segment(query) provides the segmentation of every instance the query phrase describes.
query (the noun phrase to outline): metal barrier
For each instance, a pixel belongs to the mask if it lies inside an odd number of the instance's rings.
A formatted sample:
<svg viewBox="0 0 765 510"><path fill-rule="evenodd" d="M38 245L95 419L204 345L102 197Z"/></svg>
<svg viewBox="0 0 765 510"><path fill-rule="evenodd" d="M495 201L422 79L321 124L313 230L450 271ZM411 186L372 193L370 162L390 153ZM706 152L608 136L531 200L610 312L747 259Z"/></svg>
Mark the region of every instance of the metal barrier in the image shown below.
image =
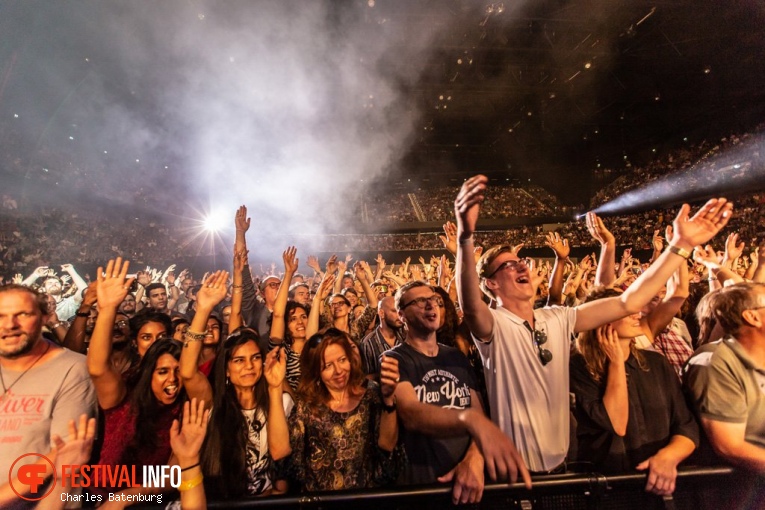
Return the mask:
<svg viewBox="0 0 765 510"><path fill-rule="evenodd" d="M486 486L481 503L471 508L532 510L537 509L563 510L616 509L638 509L693 510L746 508L750 509L765 508L765 503L740 483L746 476L727 467L706 467L702 468L684 468L679 471L676 492L670 497L659 497L645 492L646 474L630 474L607 476L596 473L581 473L554 475L534 478L532 491L527 490L521 483L509 484L490 484ZM380 490L347 491L315 493L308 495L293 495L220 502L209 502L208 507L214 509L300 508L304 510L349 509L421 510L451 507L451 486L439 485L435 486L398 486Z"/></svg>

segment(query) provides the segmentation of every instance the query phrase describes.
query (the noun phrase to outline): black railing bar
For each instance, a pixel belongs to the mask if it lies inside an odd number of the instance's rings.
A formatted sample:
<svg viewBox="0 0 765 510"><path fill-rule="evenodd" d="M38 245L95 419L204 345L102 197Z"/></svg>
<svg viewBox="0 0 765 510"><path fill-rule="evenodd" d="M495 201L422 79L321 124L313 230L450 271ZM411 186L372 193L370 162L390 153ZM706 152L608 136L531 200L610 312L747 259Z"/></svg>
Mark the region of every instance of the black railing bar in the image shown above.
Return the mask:
<svg viewBox="0 0 765 510"><path fill-rule="evenodd" d="M388 490L363 490L336 492L321 492L308 495L286 496L276 496L259 499L255 498L235 501L208 502L208 508L235 508L288 507L323 504L373 501L377 502L390 499L413 498L419 499L430 496L450 498L451 486L407 486L403 488L399 486ZM549 475L534 480L532 491L550 489L589 489L603 485L624 487L633 486L641 486L645 484L646 474L640 473L606 476L596 473L572 474ZM681 468L678 472L678 479L692 480L733 474L733 469L729 467L705 467L701 468ZM523 483L504 484L500 483L491 483L485 487L484 494L513 492L519 495L530 495Z"/></svg>

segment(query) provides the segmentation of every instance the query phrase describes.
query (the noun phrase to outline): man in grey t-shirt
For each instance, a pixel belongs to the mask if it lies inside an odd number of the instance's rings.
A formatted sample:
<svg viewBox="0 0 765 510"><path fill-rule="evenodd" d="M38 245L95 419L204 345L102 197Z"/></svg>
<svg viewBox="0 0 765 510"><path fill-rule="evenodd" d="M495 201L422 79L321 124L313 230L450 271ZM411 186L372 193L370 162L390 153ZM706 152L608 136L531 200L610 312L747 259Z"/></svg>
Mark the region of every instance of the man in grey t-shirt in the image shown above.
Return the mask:
<svg viewBox="0 0 765 510"><path fill-rule="evenodd" d="M51 434L68 437L68 423L83 414L95 416L95 391L87 371L85 357L63 348L43 338L41 334L44 318L47 314L47 302L44 295L22 285L11 284L0 287L0 473L6 474L17 459L27 453L47 455L50 451ZM23 464L37 462L48 469L41 476L49 476L52 472L50 466L37 456L30 456L16 463L11 474L14 478L12 486L4 476L0 489L0 508L24 502L14 493L26 487L29 499L39 497L44 486L36 487L37 492L31 492L28 484L18 479L18 470Z"/></svg>

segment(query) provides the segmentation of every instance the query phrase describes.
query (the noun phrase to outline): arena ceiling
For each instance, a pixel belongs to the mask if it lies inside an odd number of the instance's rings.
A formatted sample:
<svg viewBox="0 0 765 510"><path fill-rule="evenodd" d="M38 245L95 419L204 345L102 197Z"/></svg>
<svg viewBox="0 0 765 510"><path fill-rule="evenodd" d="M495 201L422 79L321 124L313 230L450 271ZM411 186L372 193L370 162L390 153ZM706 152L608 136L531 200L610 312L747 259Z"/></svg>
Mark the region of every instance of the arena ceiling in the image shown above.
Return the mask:
<svg viewBox="0 0 765 510"><path fill-rule="evenodd" d="M625 0L532 0L524 2L459 0L340 0L329 2L183 1L154 2L5 0L0 7L0 129L13 132L10 150L21 155L29 177L43 171L35 151L60 144L101 167L118 167L122 173L127 162L152 160L157 171L141 170L147 185L167 186L185 182L217 165L232 169L241 160L257 159L259 169L274 164L272 173L302 182L301 174L283 170L289 164L364 168L347 179L389 184L455 182L480 170L499 180L533 180L573 203L584 202L595 185L591 170L645 164L656 152L751 128L765 120L765 36L765 6L757 1ZM263 97L248 97L275 68L289 73L287 81L264 85ZM260 119L239 132L242 121L231 112L247 112ZM251 185L285 187L284 183L259 177ZM218 67L219 61L248 71L246 75ZM296 106L301 115L282 119L279 114ZM321 194L328 190L319 179L311 187ZM236 80L253 82L250 88L230 86ZM293 162L303 150L310 155Z"/></svg>

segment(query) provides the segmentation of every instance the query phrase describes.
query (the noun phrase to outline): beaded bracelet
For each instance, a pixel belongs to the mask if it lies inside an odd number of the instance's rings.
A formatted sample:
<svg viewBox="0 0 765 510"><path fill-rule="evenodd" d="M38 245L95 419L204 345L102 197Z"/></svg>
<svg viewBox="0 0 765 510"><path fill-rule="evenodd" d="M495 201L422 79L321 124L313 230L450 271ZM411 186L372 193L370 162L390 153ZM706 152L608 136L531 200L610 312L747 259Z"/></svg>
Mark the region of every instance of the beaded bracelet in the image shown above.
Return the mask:
<svg viewBox="0 0 765 510"><path fill-rule="evenodd" d="M203 479L203 475L199 474L198 476L186 482L182 482L177 489L177 490L182 492L190 490L202 483Z"/></svg>
<svg viewBox="0 0 765 510"><path fill-rule="evenodd" d="M189 338L186 339L189 341L203 341L206 336L206 332L196 332L189 329L185 332L184 336Z"/></svg>

